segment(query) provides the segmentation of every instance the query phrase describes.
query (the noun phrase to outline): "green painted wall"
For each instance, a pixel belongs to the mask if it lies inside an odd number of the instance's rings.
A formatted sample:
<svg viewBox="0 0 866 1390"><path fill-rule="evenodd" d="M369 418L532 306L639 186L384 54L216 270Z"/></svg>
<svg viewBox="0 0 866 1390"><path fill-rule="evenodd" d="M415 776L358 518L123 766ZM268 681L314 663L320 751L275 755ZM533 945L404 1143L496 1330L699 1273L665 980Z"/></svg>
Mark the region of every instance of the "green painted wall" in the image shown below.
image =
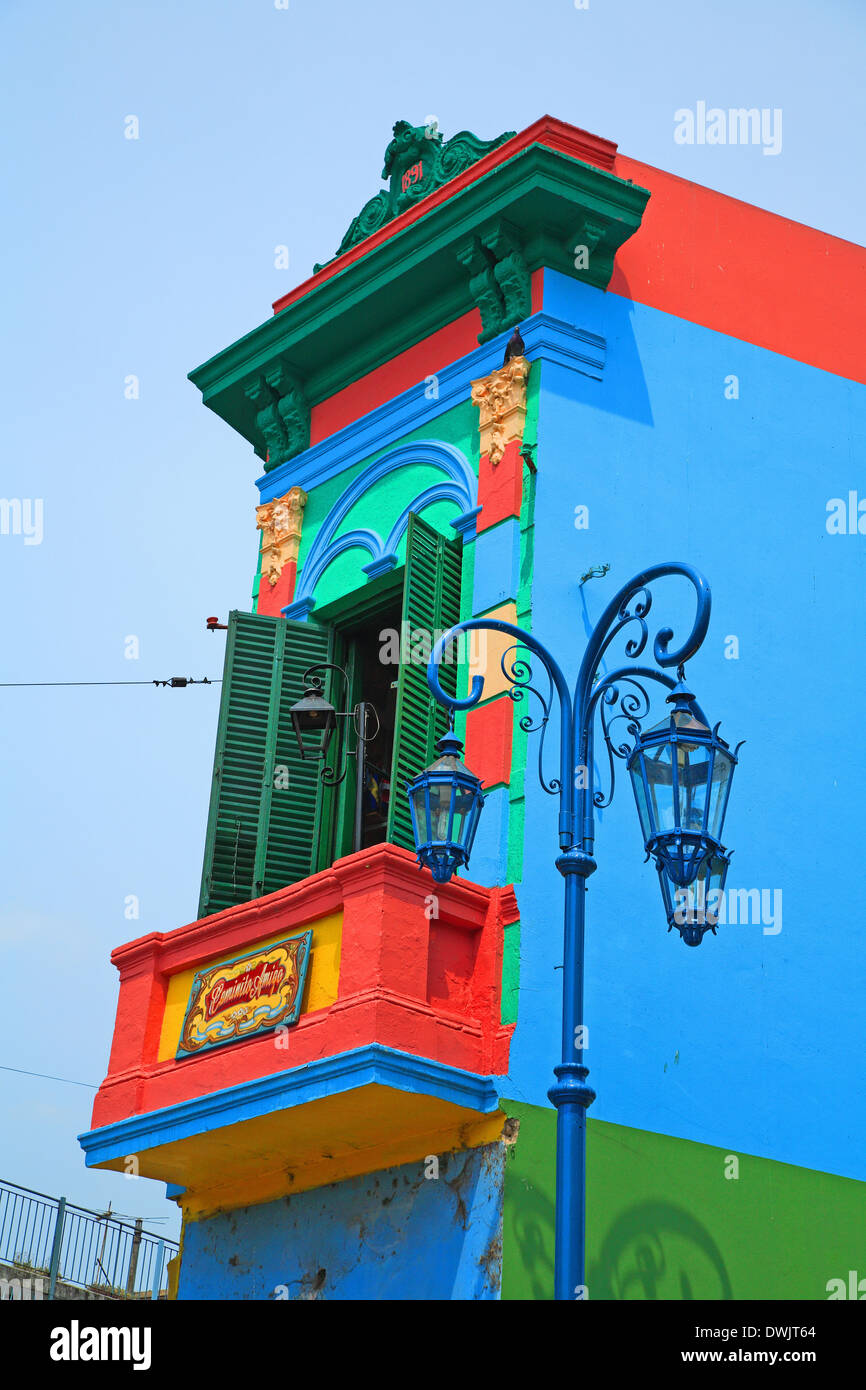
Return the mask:
<svg viewBox="0 0 866 1390"><path fill-rule="evenodd" d="M588 1123L587 1280L590 1300L827 1300L827 1282L855 1270L866 1277L866 1183L591 1119ZM504 1203L503 1299L553 1299L555 1111L503 1100L503 1109L520 1123L516 1140L508 1146Z"/></svg>
<svg viewBox="0 0 866 1390"><path fill-rule="evenodd" d="M502 983L501 996L501 1023L506 1024L516 1024L518 1015L519 984L520 974L520 920L505 925L503 936ZM512 818L515 809L512 805ZM509 824L511 830L513 820Z"/></svg>

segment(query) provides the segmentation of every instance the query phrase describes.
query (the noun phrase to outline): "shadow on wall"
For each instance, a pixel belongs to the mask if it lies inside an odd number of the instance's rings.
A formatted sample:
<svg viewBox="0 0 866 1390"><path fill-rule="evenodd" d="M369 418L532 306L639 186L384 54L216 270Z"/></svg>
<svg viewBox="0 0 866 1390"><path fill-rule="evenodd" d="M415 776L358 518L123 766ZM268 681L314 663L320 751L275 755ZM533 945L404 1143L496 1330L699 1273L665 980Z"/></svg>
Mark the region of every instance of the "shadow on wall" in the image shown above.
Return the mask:
<svg viewBox="0 0 866 1390"><path fill-rule="evenodd" d="M617 1218L603 1238L600 1258L589 1265L588 1276L589 1297L598 1300L733 1300L734 1294L722 1254L705 1227L684 1209L662 1202L648 1202L631 1207Z"/></svg>
<svg viewBox="0 0 866 1390"><path fill-rule="evenodd" d="M526 1179L519 1178L523 1190L506 1230L504 1245L504 1271L503 1298L539 1301L552 1299L554 1282L553 1238L554 1222L554 1205L539 1188L530 1186ZM519 1266L519 1290L509 1279L516 1272L512 1266ZM509 1213L506 1205L506 1222Z"/></svg>
<svg viewBox="0 0 866 1390"><path fill-rule="evenodd" d="M635 304L628 296L629 287L624 277L620 277L620 293L605 292L548 269L545 273L544 312L553 318L598 335L605 342L605 364L600 381L569 368L544 369L541 389L549 394L562 396L570 404L587 405L607 414L635 421L650 428L654 425L653 409L634 326Z"/></svg>
<svg viewBox="0 0 866 1390"><path fill-rule="evenodd" d="M686 1210L661 1201L636 1205L619 1215L602 1238L600 1258L589 1261L587 1282L590 1300L634 1301L734 1300L734 1293L723 1256L707 1229ZM525 1300L551 1300L553 1291L553 1244L554 1210L552 1202L538 1189L525 1189L511 1231L517 1261L522 1267L522 1290L517 1296Z"/></svg>

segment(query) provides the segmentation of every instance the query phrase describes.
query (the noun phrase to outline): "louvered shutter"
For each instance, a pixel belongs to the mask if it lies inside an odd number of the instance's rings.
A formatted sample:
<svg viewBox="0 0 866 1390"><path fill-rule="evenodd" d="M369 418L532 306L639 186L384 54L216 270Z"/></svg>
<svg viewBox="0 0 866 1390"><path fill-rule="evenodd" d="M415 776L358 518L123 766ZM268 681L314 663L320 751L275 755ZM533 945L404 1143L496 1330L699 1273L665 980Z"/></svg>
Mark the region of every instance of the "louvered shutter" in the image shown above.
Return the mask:
<svg viewBox="0 0 866 1390"><path fill-rule="evenodd" d="M273 891L312 873L317 867L321 821L320 760L301 759L288 711L303 693L302 675L309 666L332 659L333 630L269 616L236 611L230 613L199 910L201 917Z"/></svg>
<svg viewBox="0 0 866 1390"><path fill-rule="evenodd" d="M399 670L387 840L414 851L415 847L405 786L434 759L436 742L448 728L448 714L432 695L426 679L427 662L408 660L414 644L413 635L421 631L429 633L431 644L438 631L453 626L460 617L461 548L459 542L448 540L413 513L409 518L401 632L408 635L408 651L404 651ZM442 687L451 694L456 693L457 659L440 667Z"/></svg>

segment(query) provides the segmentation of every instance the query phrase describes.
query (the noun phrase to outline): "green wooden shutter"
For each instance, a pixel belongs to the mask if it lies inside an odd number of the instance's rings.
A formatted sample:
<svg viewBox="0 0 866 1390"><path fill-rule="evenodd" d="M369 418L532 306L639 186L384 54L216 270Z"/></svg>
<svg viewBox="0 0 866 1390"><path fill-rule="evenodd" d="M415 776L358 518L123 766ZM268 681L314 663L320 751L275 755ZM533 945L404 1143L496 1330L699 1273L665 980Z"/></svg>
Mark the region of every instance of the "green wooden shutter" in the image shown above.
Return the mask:
<svg viewBox="0 0 866 1390"><path fill-rule="evenodd" d="M199 910L200 917L265 894L311 874L317 866L321 819L320 760L301 760L288 710L303 695L302 673L313 664L332 659L333 630L270 616L235 611L230 614Z"/></svg>
<svg viewBox="0 0 866 1390"><path fill-rule="evenodd" d="M435 743L448 727L448 714L432 695L426 679L427 662L408 660L413 648L413 635L419 630L430 634L431 645L438 630L451 628L460 618L461 552L460 542L448 540L413 513L409 520L401 632L408 635L408 651L404 650L399 672L387 839L394 843L415 850L405 786L435 758ZM457 659L440 667L442 687L450 694L456 693Z"/></svg>

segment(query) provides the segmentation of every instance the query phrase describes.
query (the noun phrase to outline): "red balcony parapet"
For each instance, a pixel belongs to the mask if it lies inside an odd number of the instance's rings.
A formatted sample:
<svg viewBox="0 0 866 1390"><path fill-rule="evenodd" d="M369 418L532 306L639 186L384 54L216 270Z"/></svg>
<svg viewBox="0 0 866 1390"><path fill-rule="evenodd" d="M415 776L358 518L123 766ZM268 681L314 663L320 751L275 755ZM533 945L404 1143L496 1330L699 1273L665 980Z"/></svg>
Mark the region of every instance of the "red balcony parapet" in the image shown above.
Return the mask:
<svg viewBox="0 0 866 1390"><path fill-rule="evenodd" d="M271 894L164 933L152 933L115 949L111 957L120 974L120 992L108 1074L95 1099L92 1124L94 1128L374 1043L482 1075L505 1074L512 1027L500 1024L503 928L519 916L513 888L487 888L462 879L438 886L408 851L387 843L340 859L331 868ZM277 934L298 930L334 914L341 914L337 997L327 1006L305 1010L276 1047L273 1033L259 1035L180 1060L165 1055L165 1016L170 977L246 951Z"/></svg>

